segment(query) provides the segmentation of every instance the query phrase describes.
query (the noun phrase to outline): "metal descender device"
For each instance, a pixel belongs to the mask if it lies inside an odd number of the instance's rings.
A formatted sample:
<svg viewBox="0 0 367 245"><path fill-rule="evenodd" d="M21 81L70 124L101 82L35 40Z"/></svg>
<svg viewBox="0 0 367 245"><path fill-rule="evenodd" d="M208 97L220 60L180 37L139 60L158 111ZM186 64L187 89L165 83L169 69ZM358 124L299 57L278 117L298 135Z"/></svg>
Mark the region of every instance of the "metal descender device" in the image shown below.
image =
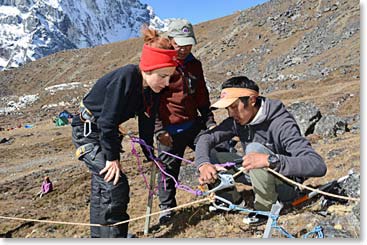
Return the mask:
<svg viewBox="0 0 367 245"><path fill-rule="evenodd" d="M219 173L218 176L220 181L219 185L218 185L214 188L203 193L203 195L208 195L217 191L231 187L235 186L235 182L233 176L230 174Z"/></svg>

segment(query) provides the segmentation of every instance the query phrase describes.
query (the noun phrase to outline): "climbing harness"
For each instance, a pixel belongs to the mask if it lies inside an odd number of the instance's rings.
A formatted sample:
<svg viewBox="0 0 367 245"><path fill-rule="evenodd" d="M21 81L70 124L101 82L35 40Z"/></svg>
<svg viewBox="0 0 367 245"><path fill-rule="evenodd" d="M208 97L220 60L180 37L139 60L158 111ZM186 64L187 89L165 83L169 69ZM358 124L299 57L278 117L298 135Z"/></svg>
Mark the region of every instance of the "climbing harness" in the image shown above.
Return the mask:
<svg viewBox="0 0 367 245"><path fill-rule="evenodd" d="M95 159L95 157L99 148L99 146L91 143L87 143L87 144L82 145L76 149L75 155L78 160L82 160L82 157L87 154L90 153L91 157L91 159Z"/></svg>
<svg viewBox="0 0 367 245"><path fill-rule="evenodd" d="M88 110L84 105L82 100L80 103L79 113L80 111L80 118L84 123L84 129L83 131L84 137L88 137L92 132L92 123L95 123L95 118L90 110Z"/></svg>

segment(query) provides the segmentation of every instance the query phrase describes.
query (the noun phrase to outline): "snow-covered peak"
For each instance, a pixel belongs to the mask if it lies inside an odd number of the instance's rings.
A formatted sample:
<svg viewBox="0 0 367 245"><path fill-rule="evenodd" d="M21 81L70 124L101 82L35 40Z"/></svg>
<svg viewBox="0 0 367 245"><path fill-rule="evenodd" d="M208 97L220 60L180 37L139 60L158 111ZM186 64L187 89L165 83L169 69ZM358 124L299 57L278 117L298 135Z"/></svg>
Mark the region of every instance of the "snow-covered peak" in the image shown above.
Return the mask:
<svg viewBox="0 0 367 245"><path fill-rule="evenodd" d="M115 42L131 38L140 36L141 27L144 23L157 29L165 29L165 22L155 15L152 7L146 4L142 4L139 0L81 0L77 1L73 0L0 0L0 70L18 66L25 63L48 55L62 50L88 47Z"/></svg>

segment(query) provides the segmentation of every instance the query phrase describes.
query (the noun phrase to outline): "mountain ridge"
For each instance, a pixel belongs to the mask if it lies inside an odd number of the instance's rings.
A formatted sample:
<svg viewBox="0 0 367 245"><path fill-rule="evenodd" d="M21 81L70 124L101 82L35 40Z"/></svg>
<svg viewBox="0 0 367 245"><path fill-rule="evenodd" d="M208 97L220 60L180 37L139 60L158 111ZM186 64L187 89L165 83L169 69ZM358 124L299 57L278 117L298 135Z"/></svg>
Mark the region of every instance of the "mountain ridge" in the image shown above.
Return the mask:
<svg viewBox="0 0 367 245"><path fill-rule="evenodd" d="M141 27L145 23L155 28L160 29L164 28L166 23L156 16L152 7L146 4L142 4L139 0L98 1L92 0L73 1L69 0L61 1L57 0L47 1L43 0L37 1L18 1L0 0L0 30L1 35L0 58L0 69L6 69L13 68L23 64L60 51L81 48L91 47L123 40L130 38L139 36Z"/></svg>

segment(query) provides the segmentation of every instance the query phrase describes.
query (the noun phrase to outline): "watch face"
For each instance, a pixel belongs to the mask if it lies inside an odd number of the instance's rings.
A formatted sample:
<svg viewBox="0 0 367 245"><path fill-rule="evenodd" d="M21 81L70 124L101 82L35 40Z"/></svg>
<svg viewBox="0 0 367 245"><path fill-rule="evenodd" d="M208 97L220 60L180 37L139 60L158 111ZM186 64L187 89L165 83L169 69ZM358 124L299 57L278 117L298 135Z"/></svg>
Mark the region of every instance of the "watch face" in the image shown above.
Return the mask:
<svg viewBox="0 0 367 245"><path fill-rule="evenodd" d="M279 162L280 161L278 156L273 154L271 156L270 154L268 158L269 166L272 170L273 169L276 167Z"/></svg>

